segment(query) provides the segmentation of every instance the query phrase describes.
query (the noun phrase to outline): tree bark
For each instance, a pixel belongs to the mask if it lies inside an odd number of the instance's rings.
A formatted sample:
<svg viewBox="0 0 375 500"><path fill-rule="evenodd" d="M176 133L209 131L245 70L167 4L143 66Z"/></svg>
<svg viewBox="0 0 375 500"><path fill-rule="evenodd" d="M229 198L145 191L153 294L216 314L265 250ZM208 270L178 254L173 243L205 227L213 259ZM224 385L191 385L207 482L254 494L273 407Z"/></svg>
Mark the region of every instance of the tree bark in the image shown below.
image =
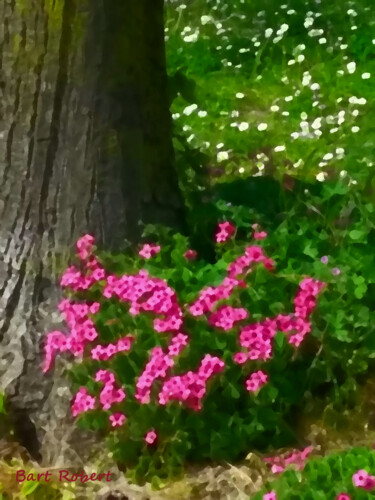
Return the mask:
<svg viewBox="0 0 375 500"><path fill-rule="evenodd" d="M87 232L96 235L100 245L118 249L138 239L140 232L139 221L164 223L178 227L184 224L184 212L173 162L170 116L168 106L163 23L163 0L0 0L0 172L0 336L1 348L0 375L1 387L9 396L19 437L34 455L50 465L75 459L67 453L75 439L69 414L69 389L62 382L63 365L52 377L41 374L41 347L45 333L62 325L56 308L60 295L56 279L66 266L75 239Z"/></svg>

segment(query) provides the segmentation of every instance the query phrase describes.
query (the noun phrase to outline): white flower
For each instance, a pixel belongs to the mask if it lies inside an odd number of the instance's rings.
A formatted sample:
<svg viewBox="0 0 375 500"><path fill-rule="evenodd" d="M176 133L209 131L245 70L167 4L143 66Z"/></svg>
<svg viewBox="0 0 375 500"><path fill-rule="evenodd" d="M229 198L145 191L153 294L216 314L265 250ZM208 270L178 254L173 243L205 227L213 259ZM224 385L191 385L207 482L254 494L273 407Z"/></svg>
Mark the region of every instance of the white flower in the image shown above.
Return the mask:
<svg viewBox="0 0 375 500"><path fill-rule="evenodd" d="M327 161L332 159L333 158L333 154L329 153L328 153L324 155L323 160Z"/></svg>
<svg viewBox="0 0 375 500"><path fill-rule="evenodd" d="M317 118L313 121L312 125L311 125L314 130L320 129L321 127L321 118Z"/></svg>
<svg viewBox="0 0 375 500"><path fill-rule="evenodd" d="M217 154L217 161L219 162L227 160L229 157L229 156L228 152L224 151L222 151Z"/></svg>
<svg viewBox="0 0 375 500"><path fill-rule="evenodd" d="M324 181L327 174L325 172L321 172L316 175L316 179L320 182L323 182Z"/></svg>
<svg viewBox="0 0 375 500"><path fill-rule="evenodd" d="M200 110L198 113L198 116L202 118L207 116L207 111Z"/></svg>
<svg viewBox="0 0 375 500"><path fill-rule="evenodd" d="M245 97L245 95L243 93L239 92L237 93L236 94L236 98L241 99Z"/></svg>
<svg viewBox="0 0 375 500"><path fill-rule="evenodd" d="M318 90L320 89L320 85L317 83L313 83L310 87L312 91Z"/></svg>
<svg viewBox="0 0 375 500"><path fill-rule="evenodd" d="M190 35L185 36L183 39L185 42L189 43L197 41L198 37L198 33L197 32Z"/></svg>
<svg viewBox="0 0 375 500"><path fill-rule="evenodd" d="M355 62L351 62L347 64L347 69L350 74L353 74L355 72L356 68L356 64Z"/></svg>
<svg viewBox="0 0 375 500"><path fill-rule="evenodd" d="M360 128L357 126L353 126L351 129L352 132L355 133L359 132Z"/></svg>
<svg viewBox="0 0 375 500"><path fill-rule="evenodd" d="M323 44L327 43L327 39L323 37L324 38L319 39L319 44Z"/></svg>
<svg viewBox="0 0 375 500"><path fill-rule="evenodd" d="M305 60L305 56L303 54L299 54L297 57L297 62L301 63L302 62Z"/></svg>
<svg viewBox="0 0 375 500"><path fill-rule="evenodd" d="M276 112L279 111L280 107L279 109L279 106L276 105L272 105L270 109L272 112Z"/></svg>
<svg viewBox="0 0 375 500"><path fill-rule="evenodd" d="M304 22L304 26L306 29L313 25L314 19L311 17L306 17Z"/></svg>
<svg viewBox="0 0 375 500"><path fill-rule="evenodd" d="M268 128L268 124L266 123L260 123L257 128L259 131L263 131L267 129Z"/></svg>
<svg viewBox="0 0 375 500"><path fill-rule="evenodd" d="M216 148L219 149L223 148L224 144L225 143L220 143L218 144L217 144Z"/></svg>
<svg viewBox="0 0 375 500"><path fill-rule="evenodd" d="M335 152L337 153L335 154L341 155L345 153L345 150L342 148L336 148Z"/></svg>
<svg viewBox="0 0 375 500"><path fill-rule="evenodd" d="M205 15L202 16L201 17L201 21L202 25L205 25L213 19L209 16Z"/></svg>
<svg viewBox="0 0 375 500"><path fill-rule="evenodd" d="M293 60L289 60L288 62L288 66L294 65L296 61L292 59Z"/></svg>
<svg viewBox="0 0 375 500"><path fill-rule="evenodd" d="M242 167L240 167L238 171L240 172L238 173L244 173L245 171L246 170Z"/></svg>
<svg viewBox="0 0 375 500"><path fill-rule="evenodd" d="M311 75L307 72L305 72L303 76L302 83L303 86L308 86L310 84L312 76L311 78Z"/></svg>
<svg viewBox="0 0 375 500"><path fill-rule="evenodd" d="M292 100L293 98L293 96L287 96L286 98L285 96L285 101L288 102Z"/></svg>
<svg viewBox="0 0 375 500"><path fill-rule="evenodd" d="M279 145L281 146L276 146L274 149L275 153L276 152L286 151L284 150L286 149L284 145Z"/></svg>
<svg viewBox="0 0 375 500"><path fill-rule="evenodd" d="M367 72L366 72L361 75L362 79L369 79L371 76L371 74Z"/></svg>
<svg viewBox="0 0 375 500"><path fill-rule="evenodd" d="M271 28L269 28L265 30L265 37L268 38L272 35L273 31L273 29Z"/></svg>
<svg viewBox="0 0 375 500"><path fill-rule="evenodd" d="M241 131L245 131L249 128L249 124L246 122L242 122L238 125L238 129Z"/></svg>
<svg viewBox="0 0 375 500"><path fill-rule="evenodd" d="M186 107L183 111L183 113L187 116L191 115L193 112L194 111L198 108L197 104L193 104L191 105Z"/></svg>

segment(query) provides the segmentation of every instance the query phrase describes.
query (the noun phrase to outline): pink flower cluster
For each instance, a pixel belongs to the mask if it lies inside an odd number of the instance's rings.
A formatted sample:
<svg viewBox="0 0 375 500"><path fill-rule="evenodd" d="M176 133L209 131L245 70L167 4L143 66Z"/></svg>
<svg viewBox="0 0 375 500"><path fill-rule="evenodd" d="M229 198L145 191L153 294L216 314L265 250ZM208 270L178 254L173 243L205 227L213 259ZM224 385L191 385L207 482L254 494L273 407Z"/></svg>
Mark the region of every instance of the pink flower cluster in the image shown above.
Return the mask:
<svg viewBox="0 0 375 500"><path fill-rule="evenodd" d="M116 343L103 346L104 345L98 345L91 350L91 355L92 359L96 360L105 361L111 358L116 354L120 352L125 352L131 349L132 342L134 341L134 337L130 336L126 336L118 340Z"/></svg>
<svg viewBox="0 0 375 500"><path fill-rule="evenodd" d="M373 490L375 486L375 477L368 474L368 472L364 470L359 470L353 475L352 479L354 486L355 486L362 489L369 490Z"/></svg>
<svg viewBox="0 0 375 500"><path fill-rule="evenodd" d="M77 241L77 256L84 264L88 272L84 274L74 266L70 266L61 277L60 283L62 287L68 287L76 291L83 290L87 290L97 282L105 279L106 275L104 268L100 264L92 253L93 249L94 239L91 235L85 235Z"/></svg>
<svg viewBox="0 0 375 500"><path fill-rule="evenodd" d="M202 410L202 399L206 392L206 385L208 380L213 376L223 370L225 366L223 361L218 358L207 354L203 359L197 373L190 371L185 374L172 377L164 382L163 386L159 395L159 404L164 405L173 400L184 402L187 406L196 411Z"/></svg>
<svg viewBox="0 0 375 500"><path fill-rule="evenodd" d="M338 494L335 498L335 500L351 500L351 499L350 495L349 495L345 493L342 493Z"/></svg>
<svg viewBox="0 0 375 500"><path fill-rule="evenodd" d="M159 378L165 378L169 369L175 364L173 360L169 355L165 355L161 347L155 347L151 352L151 356L143 372L137 381L135 398L142 404L146 404L150 403L151 388L155 380Z"/></svg>
<svg viewBox="0 0 375 500"><path fill-rule="evenodd" d="M301 451L295 450L289 453L275 457L264 458L265 462L271 465L271 471L276 474L283 472L287 466L291 465L296 466L298 470L302 470L304 468L305 462L307 458L313 451L313 447L309 446Z"/></svg>
<svg viewBox="0 0 375 500"><path fill-rule="evenodd" d="M76 244L77 252L79 258L83 261L87 260L92 254L93 247L94 243L94 239L93 236L86 234L78 240Z"/></svg>
<svg viewBox="0 0 375 500"><path fill-rule="evenodd" d="M124 391L116 385L115 380L114 374L107 370L100 370L96 373L95 380L97 382L103 382L104 386L100 394L99 399L103 409L108 410L112 405L116 403L121 403L125 399L126 395Z"/></svg>
<svg viewBox="0 0 375 500"><path fill-rule="evenodd" d="M45 351L45 362L43 370L45 373L49 370L54 360L56 353L69 351L76 357L83 355L86 344L94 341L99 337L93 322L89 317L88 314L95 314L99 309L99 303L94 303L90 305L84 303L80 304L76 304L64 298L59 305L59 309L65 317L66 322L69 326L70 332L69 336L64 335L64 333L57 331L50 332L47 337L44 349Z"/></svg>
<svg viewBox="0 0 375 500"><path fill-rule="evenodd" d="M147 271L143 270L136 275L124 275L119 278L113 275L107 277L107 284L103 292L104 297L109 298L115 296L121 301L126 302L130 302L130 314L137 315L143 311L165 316L165 319L154 319L154 329L159 332L174 331L178 331L182 325L183 322L181 309L178 303L175 291L170 288L164 280L157 278L149 277Z"/></svg>
<svg viewBox="0 0 375 500"><path fill-rule="evenodd" d="M203 315L207 312L212 311L217 302L221 300L228 299L235 287L239 285L246 286L244 283L236 279L233 279L226 277L220 285L216 287L207 287L200 292L198 299L194 303L189 306L189 312L195 317Z"/></svg>
<svg viewBox="0 0 375 500"><path fill-rule="evenodd" d="M95 405L95 397L89 395L85 387L81 387L75 397L72 403L71 408L72 415L75 417L81 413L94 409Z"/></svg>
<svg viewBox="0 0 375 500"><path fill-rule="evenodd" d="M208 321L210 325L223 329L225 331L232 329L235 323L242 320L246 319L248 316L248 312L243 308L234 308L230 306L220 306L215 312L210 315Z"/></svg>
<svg viewBox="0 0 375 500"><path fill-rule="evenodd" d="M301 344L305 337L311 330L311 322L309 318L316 304L316 297L320 291L324 288L325 284L316 280L309 278L305 278L300 284L298 293L294 301L295 307L295 312L289 315L278 315L274 318L267 318L263 321L251 324L244 327L240 330L239 342L241 346L247 350L247 352L236 353L234 357L235 362L240 364L244 363L248 360L266 360L272 358L272 340L278 331L286 333L296 332L288 336L288 342L297 347Z"/></svg>
<svg viewBox="0 0 375 500"><path fill-rule="evenodd" d="M236 229L234 225L228 222L226 222L218 224L218 228L216 233L215 235L215 239L217 243L222 243L228 240L235 233Z"/></svg>
<svg viewBox="0 0 375 500"><path fill-rule="evenodd" d="M246 247L244 254L240 256L235 260L228 266L228 276L231 278L236 278L240 275L247 275L251 271L251 267L253 264L260 263L264 265L266 269L271 271L274 270L275 264L273 260L265 255L262 248L258 246L253 246Z"/></svg>
<svg viewBox="0 0 375 500"><path fill-rule="evenodd" d="M148 362L143 372L138 379L136 385L136 393L135 398L142 404L148 404L150 401L151 389L153 384L156 379L166 379L169 369L174 366L173 357L177 356L188 343L188 336L180 333L173 337L169 346L168 347L168 354L165 354L160 347L155 347L151 352L150 360Z"/></svg>
<svg viewBox="0 0 375 500"><path fill-rule="evenodd" d="M259 390L262 386L266 384L268 380L268 375L264 372L260 370L259 371L252 373L245 383L247 391L251 392L255 392Z"/></svg>
<svg viewBox="0 0 375 500"><path fill-rule="evenodd" d="M141 249L139 252L139 255L144 258L146 259L150 259L153 256L160 252L161 248L160 246L153 244L145 244Z"/></svg>

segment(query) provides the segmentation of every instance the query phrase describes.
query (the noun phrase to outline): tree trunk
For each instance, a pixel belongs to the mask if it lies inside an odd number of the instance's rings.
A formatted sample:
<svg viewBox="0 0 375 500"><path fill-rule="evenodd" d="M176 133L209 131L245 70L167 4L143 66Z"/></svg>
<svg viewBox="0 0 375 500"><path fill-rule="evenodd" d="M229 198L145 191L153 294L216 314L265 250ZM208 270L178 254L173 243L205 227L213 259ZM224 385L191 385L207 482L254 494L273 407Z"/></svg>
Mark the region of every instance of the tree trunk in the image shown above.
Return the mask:
<svg viewBox="0 0 375 500"><path fill-rule="evenodd" d="M45 333L62 325L56 307L60 297L56 279L65 267L75 241L82 233L91 232L105 248L119 248L139 237L139 221L165 223L176 227L184 222L184 212L173 161L164 49L163 0L0 0L0 89L0 265L0 337L1 347L0 376L1 386L9 396L19 437L34 455L50 465L75 459L66 452L75 438L69 414L70 393L57 370L53 376L43 376L40 369L42 360L41 347Z"/></svg>

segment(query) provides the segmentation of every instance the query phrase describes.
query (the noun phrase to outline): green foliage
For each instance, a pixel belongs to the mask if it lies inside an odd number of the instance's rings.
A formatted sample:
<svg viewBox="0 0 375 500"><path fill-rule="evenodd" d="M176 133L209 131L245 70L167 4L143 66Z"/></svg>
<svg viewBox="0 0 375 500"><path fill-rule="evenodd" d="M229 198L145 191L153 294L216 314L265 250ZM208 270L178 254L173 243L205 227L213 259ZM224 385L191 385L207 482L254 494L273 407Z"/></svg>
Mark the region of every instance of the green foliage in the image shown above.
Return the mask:
<svg viewBox="0 0 375 500"><path fill-rule="evenodd" d="M374 494L373 492L363 490L353 485L352 476L359 470L366 470L371 476L375 469L375 454L374 450L363 447L358 447L350 450L332 454L322 457L309 459L304 467L303 471L287 470L281 474L278 478L266 485L264 489L256 495L251 498L251 500L261 500L266 492L275 490L278 500L301 500L330 499L334 500L339 493L348 493L352 499L362 500L373 498Z"/></svg>
<svg viewBox="0 0 375 500"><path fill-rule="evenodd" d="M373 163L372 159L374 111L370 104L374 98L375 52L372 7L370 0L318 2L314 0L289 0L281 3L276 0L191 0L185 4L167 3L166 15L167 57L170 75L178 74L195 81L195 93L186 97L183 84L173 103L172 109L176 133L183 134L191 147L208 155L212 182L218 180L230 181L254 175L270 174L281 180L285 174L310 182L316 178L335 179L344 176L362 190L373 189ZM347 65L352 62L356 63L356 70L350 74ZM219 159L218 152L227 152L228 159ZM274 149L283 145L285 150ZM189 109L193 103L196 109Z"/></svg>

